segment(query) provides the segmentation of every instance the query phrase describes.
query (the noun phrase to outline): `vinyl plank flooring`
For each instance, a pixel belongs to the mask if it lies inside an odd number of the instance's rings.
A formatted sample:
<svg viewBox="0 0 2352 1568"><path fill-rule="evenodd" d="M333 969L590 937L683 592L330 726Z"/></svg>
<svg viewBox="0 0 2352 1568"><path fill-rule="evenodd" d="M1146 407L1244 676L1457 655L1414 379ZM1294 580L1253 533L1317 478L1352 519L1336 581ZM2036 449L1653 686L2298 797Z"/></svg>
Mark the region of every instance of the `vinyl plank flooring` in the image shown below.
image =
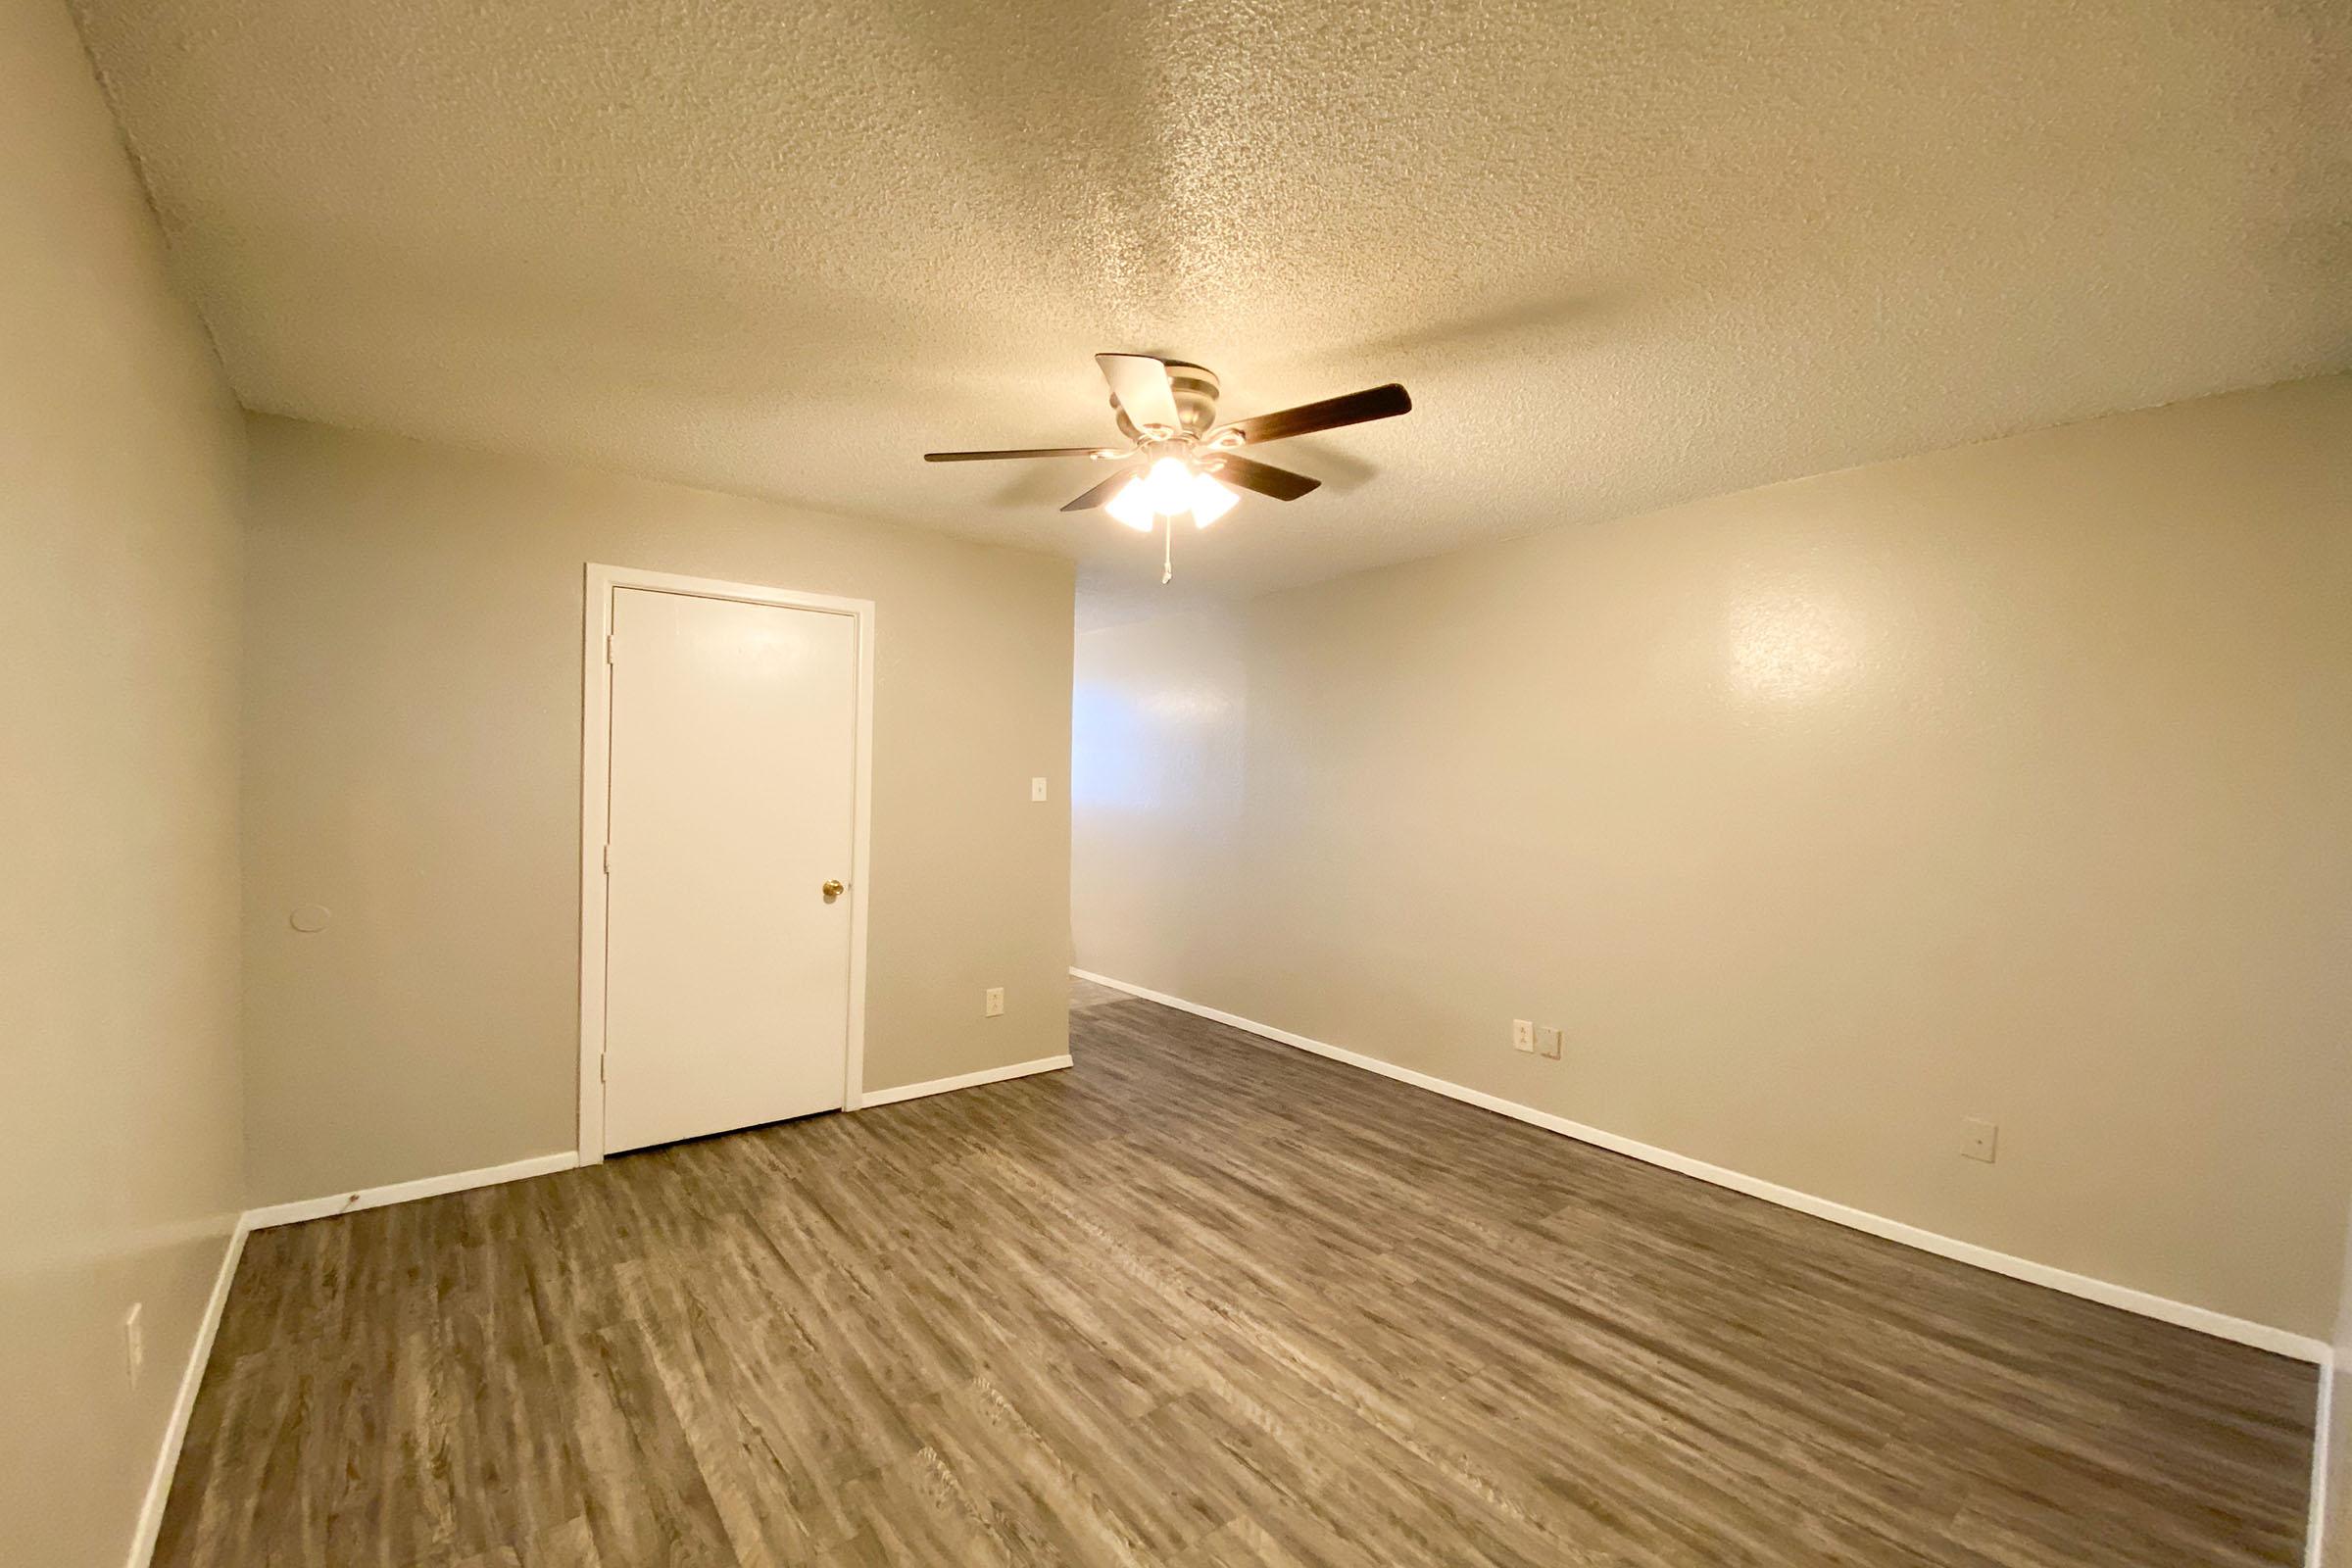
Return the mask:
<svg viewBox="0 0 2352 1568"><path fill-rule="evenodd" d="M249 1244L194 1413L155 1560L163 1568L710 1568L920 1564L1317 1568L1367 1564L1990 1568L2245 1568L2299 1560L2314 1369L1894 1247L1083 983L1074 998L1072 1071L653 1151L570 1173L259 1233Z"/></svg>

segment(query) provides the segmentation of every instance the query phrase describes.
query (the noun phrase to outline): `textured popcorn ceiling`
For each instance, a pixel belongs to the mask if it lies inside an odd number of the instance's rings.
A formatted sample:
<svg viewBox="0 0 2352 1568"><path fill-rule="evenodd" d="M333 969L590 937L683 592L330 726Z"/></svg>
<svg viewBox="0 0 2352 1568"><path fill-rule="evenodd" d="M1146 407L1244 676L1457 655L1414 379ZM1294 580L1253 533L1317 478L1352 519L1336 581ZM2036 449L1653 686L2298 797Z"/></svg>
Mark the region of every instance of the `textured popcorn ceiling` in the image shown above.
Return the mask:
<svg viewBox="0 0 2352 1568"><path fill-rule="evenodd" d="M1210 532L1180 539L1178 595L1253 590L1528 530L2352 363L2352 9L2339 0L1937 0L1724 4L1255 0L1147 5L602 0L80 0L88 40L238 392L255 409L616 466L1082 557L1090 618L1124 618L1164 604L1153 542L1054 508L1100 474L1086 463L926 466L923 449L1108 440L1093 351L1128 348L1200 360L1223 374L1230 416L1401 378L1415 415L1264 451L1327 483L1294 505L1251 498Z"/></svg>

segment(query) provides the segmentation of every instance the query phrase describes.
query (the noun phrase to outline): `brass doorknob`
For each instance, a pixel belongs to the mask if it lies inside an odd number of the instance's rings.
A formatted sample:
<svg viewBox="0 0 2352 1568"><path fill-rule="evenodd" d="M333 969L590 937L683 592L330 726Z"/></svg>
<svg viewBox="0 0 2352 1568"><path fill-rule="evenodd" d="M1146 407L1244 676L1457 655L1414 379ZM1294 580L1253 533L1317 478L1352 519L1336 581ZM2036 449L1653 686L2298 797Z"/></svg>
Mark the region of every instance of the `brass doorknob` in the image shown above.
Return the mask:
<svg viewBox="0 0 2352 1568"><path fill-rule="evenodd" d="M826 900L830 901L840 896L845 890L845 884L840 879L829 879L821 885L821 891Z"/></svg>

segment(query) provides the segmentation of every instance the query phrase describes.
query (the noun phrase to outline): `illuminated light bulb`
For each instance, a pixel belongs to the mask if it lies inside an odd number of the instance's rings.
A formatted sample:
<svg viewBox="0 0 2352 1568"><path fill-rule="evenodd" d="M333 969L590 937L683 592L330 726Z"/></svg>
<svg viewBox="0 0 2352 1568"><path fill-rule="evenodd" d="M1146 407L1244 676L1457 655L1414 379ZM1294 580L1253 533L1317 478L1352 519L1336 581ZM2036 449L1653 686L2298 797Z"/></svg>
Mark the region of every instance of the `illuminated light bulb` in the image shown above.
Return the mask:
<svg viewBox="0 0 2352 1568"><path fill-rule="evenodd" d="M1106 509L1115 520L1132 529L1148 533L1154 527L1155 516L1150 494L1143 479L1131 479L1106 502Z"/></svg>
<svg viewBox="0 0 2352 1568"><path fill-rule="evenodd" d="M1239 499L1237 493L1208 475L1199 474L1193 477L1190 484L1189 507L1197 527L1206 527L1234 507Z"/></svg>
<svg viewBox="0 0 2352 1568"><path fill-rule="evenodd" d="M1152 463L1143 483L1153 512L1163 515L1173 515L1184 512L1192 505L1194 476L1190 467L1180 457L1162 457Z"/></svg>

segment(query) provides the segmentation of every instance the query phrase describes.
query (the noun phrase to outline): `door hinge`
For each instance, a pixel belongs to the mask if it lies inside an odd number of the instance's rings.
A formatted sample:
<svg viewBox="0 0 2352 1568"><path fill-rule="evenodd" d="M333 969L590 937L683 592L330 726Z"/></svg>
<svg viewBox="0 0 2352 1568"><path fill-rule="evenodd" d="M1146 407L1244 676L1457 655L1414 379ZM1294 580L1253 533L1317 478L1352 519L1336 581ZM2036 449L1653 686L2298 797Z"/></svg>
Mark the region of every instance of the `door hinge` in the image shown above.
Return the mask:
<svg viewBox="0 0 2352 1568"><path fill-rule="evenodd" d="M599 1077L600 1083L609 1082L607 1065L609 1057L605 1054L600 1054L599 1064Z"/></svg>
<svg viewBox="0 0 2352 1568"><path fill-rule="evenodd" d="M606 875L610 876L612 859L611 847L608 842L603 848L603 870Z"/></svg>
<svg viewBox="0 0 2352 1568"><path fill-rule="evenodd" d="M606 662L611 666L616 662L615 651L616 639L616 634L609 634L606 640L605 650Z"/></svg>

